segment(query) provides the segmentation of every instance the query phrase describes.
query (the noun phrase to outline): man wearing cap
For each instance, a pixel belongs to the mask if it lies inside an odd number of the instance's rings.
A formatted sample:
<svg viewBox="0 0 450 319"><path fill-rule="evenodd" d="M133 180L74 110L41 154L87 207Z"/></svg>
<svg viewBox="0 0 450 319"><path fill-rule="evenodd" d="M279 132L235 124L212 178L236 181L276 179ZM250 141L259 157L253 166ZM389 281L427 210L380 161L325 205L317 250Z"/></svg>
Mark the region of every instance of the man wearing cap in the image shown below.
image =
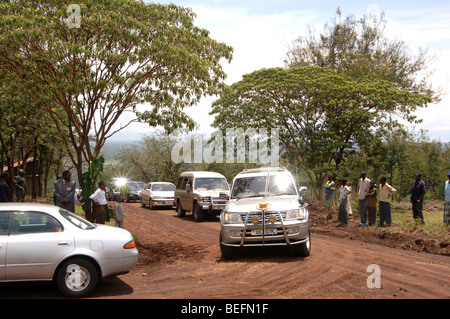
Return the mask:
<svg viewBox="0 0 450 319"><path fill-rule="evenodd" d="M450 224L450 171L447 176L448 178L448 179L445 183L445 193L444 212L444 223L449 224Z"/></svg>

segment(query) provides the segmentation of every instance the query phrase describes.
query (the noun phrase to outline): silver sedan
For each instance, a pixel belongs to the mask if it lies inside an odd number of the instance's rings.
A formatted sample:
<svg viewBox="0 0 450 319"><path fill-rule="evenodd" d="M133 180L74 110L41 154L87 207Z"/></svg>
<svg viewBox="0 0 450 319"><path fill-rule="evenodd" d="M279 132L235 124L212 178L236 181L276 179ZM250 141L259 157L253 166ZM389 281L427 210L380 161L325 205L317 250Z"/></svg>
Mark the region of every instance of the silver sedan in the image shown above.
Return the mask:
<svg viewBox="0 0 450 319"><path fill-rule="evenodd" d="M0 203L0 282L37 281L54 281L62 295L69 297L83 297L91 293L102 278L127 273L137 263L138 253L132 235L127 231L121 228L110 226L93 224L76 215L52 205L29 203Z"/></svg>

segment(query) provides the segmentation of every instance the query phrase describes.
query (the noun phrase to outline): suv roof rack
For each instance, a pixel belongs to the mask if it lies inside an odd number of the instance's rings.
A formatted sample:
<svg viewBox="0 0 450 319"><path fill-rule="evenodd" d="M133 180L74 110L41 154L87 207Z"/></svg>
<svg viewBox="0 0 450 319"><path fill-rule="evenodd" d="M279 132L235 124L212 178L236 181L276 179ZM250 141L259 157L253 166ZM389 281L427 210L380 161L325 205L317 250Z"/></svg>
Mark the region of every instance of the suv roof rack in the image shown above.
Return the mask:
<svg viewBox="0 0 450 319"><path fill-rule="evenodd" d="M240 173L250 173L267 172L271 172L284 171L288 170L284 167L260 167L262 168L258 168L246 169Z"/></svg>

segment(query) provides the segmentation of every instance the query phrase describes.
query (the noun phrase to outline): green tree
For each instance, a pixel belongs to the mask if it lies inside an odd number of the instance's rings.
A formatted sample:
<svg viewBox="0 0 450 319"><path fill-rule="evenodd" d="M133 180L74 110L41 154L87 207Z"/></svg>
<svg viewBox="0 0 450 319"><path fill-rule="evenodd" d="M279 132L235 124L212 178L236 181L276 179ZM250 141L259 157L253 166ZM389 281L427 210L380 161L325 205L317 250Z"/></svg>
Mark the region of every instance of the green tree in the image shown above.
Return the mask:
<svg viewBox="0 0 450 319"><path fill-rule="evenodd" d="M429 78L431 73L427 70L433 59L426 50L421 49L414 54L404 41L390 39L384 34L387 22L383 13L378 16L371 14L360 18L350 15L342 19L341 12L338 8L336 17L324 26L323 31L318 36L311 27L308 34L298 37L286 55L285 62L287 66L304 65L313 65L335 70L339 73L344 73L355 79L360 78L380 79L388 81L401 89L423 94L435 100L439 100L439 94L433 90Z"/></svg>
<svg viewBox="0 0 450 319"><path fill-rule="evenodd" d="M176 183L180 174L185 170L191 169L193 166L185 163L173 163L171 156L171 152L176 140L173 135L168 135L162 132L157 132L148 136L144 136L138 144L130 147L124 148L118 153L116 157L119 162L117 167L119 171L124 172L124 176L134 180L149 182L164 181Z"/></svg>
<svg viewBox="0 0 450 319"><path fill-rule="evenodd" d="M98 156L106 140L131 122L119 124L125 112L134 112L139 120L147 122L152 126L160 125L169 130L184 126L191 128L196 124L183 110L199 101L202 96L216 94L226 76L220 63L222 58L231 61L233 48L209 38L209 32L194 25L195 14L189 8L130 0L78 0L79 26L70 23L75 13L69 10L73 1L65 0L10 0L0 2L0 70L15 74L20 81L19 91L29 90L36 101L43 105L43 111L54 121L57 131L63 138L67 151L81 179L83 164L89 163ZM138 105L146 105L146 111L138 110Z"/></svg>
<svg viewBox="0 0 450 319"><path fill-rule="evenodd" d="M280 129L280 138L287 156L296 162L306 173L310 182L315 188L317 198L322 196L321 188L329 171L337 172L346 157L346 153L354 147L355 141L366 138L372 131L383 127L388 122L394 122L391 118L392 113L411 121L410 115L416 108L425 106L431 99L425 96L399 89L387 81L365 79L356 81L347 76L325 68L301 66L302 67L264 69L245 75L242 80L223 91L219 99L213 103L211 114L217 115L213 125L222 129L235 127L274 128Z"/></svg>

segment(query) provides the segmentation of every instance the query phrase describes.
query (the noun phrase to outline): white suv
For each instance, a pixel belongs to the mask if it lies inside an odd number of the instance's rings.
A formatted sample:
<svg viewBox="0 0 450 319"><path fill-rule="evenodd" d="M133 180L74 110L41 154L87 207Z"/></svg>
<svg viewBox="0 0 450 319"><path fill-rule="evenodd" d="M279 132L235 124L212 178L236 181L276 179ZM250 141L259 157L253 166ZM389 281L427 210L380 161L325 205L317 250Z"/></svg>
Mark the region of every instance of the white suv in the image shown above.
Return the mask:
<svg viewBox="0 0 450 319"><path fill-rule="evenodd" d="M199 222L204 219L205 214L212 214L219 215L227 202L227 198L219 198L221 193L228 197L229 195L229 186L225 177L219 173L202 171L196 171L192 172L185 172L181 174L178 180L175 192L175 203L178 215L181 217L185 216L186 211L191 211L194 217L194 221Z"/></svg>
<svg viewBox="0 0 450 319"><path fill-rule="evenodd" d="M272 168L248 169L238 174L233 181L230 198L220 217L221 224L220 239L220 246L222 255L226 260L238 257L240 247L265 246L290 246L294 255L309 256L311 249L310 231L308 221L309 214L303 196L307 189L303 186L299 193L290 172L286 168Z"/></svg>

